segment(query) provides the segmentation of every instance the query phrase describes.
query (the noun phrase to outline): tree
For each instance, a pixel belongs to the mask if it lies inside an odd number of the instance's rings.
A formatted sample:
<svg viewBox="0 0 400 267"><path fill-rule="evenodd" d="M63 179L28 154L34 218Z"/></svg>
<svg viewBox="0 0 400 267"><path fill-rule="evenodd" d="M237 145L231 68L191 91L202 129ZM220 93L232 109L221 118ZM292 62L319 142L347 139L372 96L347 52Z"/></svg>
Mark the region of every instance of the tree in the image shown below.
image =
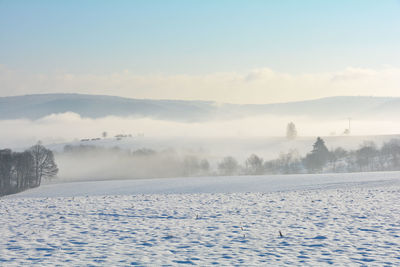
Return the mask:
<svg viewBox="0 0 400 267"><path fill-rule="evenodd" d="M218 165L218 170L219 174L227 176L237 174L237 173L239 166L237 161L233 157L229 156L224 158L223 159Z"/></svg>
<svg viewBox="0 0 400 267"><path fill-rule="evenodd" d="M254 154L252 154L246 161L245 163L246 171L247 174L256 175L258 175L263 174L264 170L263 165L263 159Z"/></svg>
<svg viewBox="0 0 400 267"><path fill-rule="evenodd" d="M270 161L265 161L264 164L263 169L264 167L264 173L269 174L278 174L282 173L282 169L280 157L279 159L269 160Z"/></svg>
<svg viewBox="0 0 400 267"><path fill-rule="evenodd" d="M335 172L337 171L337 165L338 161L344 159L348 154L346 150L340 147L339 147L335 149L331 151L330 150L330 155L329 160L332 166L332 171Z"/></svg>
<svg viewBox="0 0 400 267"><path fill-rule="evenodd" d="M31 187L35 187L40 185L41 179L42 177L49 178L54 176L58 170L56 165L54 162L54 157L52 152L42 147L39 143L26 151L22 152L13 152L9 149L0 150L0 196L19 192Z"/></svg>
<svg viewBox="0 0 400 267"><path fill-rule="evenodd" d="M208 161L209 160L203 159L202 159L199 164L200 171L202 175L208 174L210 169L210 165Z"/></svg>
<svg viewBox="0 0 400 267"><path fill-rule="evenodd" d="M134 156L138 156L147 157L154 156L156 155L156 151L152 150L153 149L141 148L143 149L139 149L132 152L133 157Z"/></svg>
<svg viewBox="0 0 400 267"><path fill-rule="evenodd" d="M31 186L34 176L34 161L33 157L31 153L27 151L20 153L14 153L15 163L16 190L21 191Z"/></svg>
<svg viewBox="0 0 400 267"><path fill-rule="evenodd" d="M2 149L4 150L0 150L0 195L2 195L10 193L11 189L12 172L13 168L13 162L12 153L10 149Z"/></svg>
<svg viewBox="0 0 400 267"><path fill-rule="evenodd" d="M291 123L288 123L286 130L286 136L288 140L294 140L297 136L297 132L295 124L293 122L289 122Z"/></svg>
<svg viewBox="0 0 400 267"><path fill-rule="evenodd" d="M328 161L330 156L330 154L327 148L323 139L319 137L317 137L317 141L313 144L313 148L311 152L307 154L307 155L304 160L304 163L306 167L309 171L310 172L314 173L315 172L320 172Z"/></svg>
<svg viewBox="0 0 400 267"><path fill-rule="evenodd" d="M46 149L39 141L36 145L32 146L29 150L33 158L34 165L34 177L33 186L40 186L42 178L51 178L55 176L58 172L58 168L54 160L54 156L52 150Z"/></svg>
<svg viewBox="0 0 400 267"><path fill-rule="evenodd" d="M188 155L184 157L183 164L183 175L187 176L196 175L199 173L200 167L200 161L198 157L193 155Z"/></svg>
<svg viewBox="0 0 400 267"><path fill-rule="evenodd" d="M369 171L374 170L374 159L377 155L378 154L378 150L376 147L375 143L371 141L368 141L363 143L359 149L355 151L356 161L361 171L366 170L364 169L369 170Z"/></svg>
<svg viewBox="0 0 400 267"><path fill-rule="evenodd" d="M388 142L384 143L381 149L381 156L386 164L388 165L386 169L393 170L398 170L400 167L400 139L392 139Z"/></svg>
<svg viewBox="0 0 400 267"><path fill-rule="evenodd" d="M299 152L295 149L291 149L288 153L280 153L278 160L275 162L279 169L279 173L287 174L298 173L301 171L301 165L300 156Z"/></svg>

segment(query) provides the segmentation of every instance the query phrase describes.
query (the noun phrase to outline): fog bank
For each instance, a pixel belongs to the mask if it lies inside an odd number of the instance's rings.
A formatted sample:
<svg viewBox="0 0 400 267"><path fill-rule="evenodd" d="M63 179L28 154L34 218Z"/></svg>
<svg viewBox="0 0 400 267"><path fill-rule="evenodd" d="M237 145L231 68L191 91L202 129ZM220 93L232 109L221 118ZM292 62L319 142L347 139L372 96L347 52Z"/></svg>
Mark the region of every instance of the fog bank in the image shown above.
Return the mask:
<svg viewBox="0 0 400 267"><path fill-rule="evenodd" d="M207 160L208 171L216 169L216 165L226 156L231 156L242 163L253 153L265 160L277 159L282 154L295 149L302 157L311 150L317 136L323 137L329 149L339 147L351 150L358 148L363 141L373 141L379 146L393 138L399 138L400 128L399 121L390 120L386 121L363 120L351 119L351 135L342 134L349 124L347 117L334 120L320 120L298 116L255 116L244 118L227 120L217 119L204 122L179 122L147 118L115 117L111 116L97 119L84 118L77 113L53 114L37 120L0 120L0 147L21 151L41 140L43 144L55 152L56 161L60 170L59 175L61 180L90 180L174 177L187 175L187 168L194 168L195 175L204 174L201 164L202 160ZM78 147L82 145L97 148L89 153L70 154L63 152L66 145ZM285 139L287 122L294 122L299 136L294 140ZM152 156L137 157L127 156L126 154L141 149L157 151ZM109 153L104 151L116 147L121 149L121 153Z"/></svg>
<svg viewBox="0 0 400 267"><path fill-rule="evenodd" d="M331 136L341 136L348 125L348 118L340 118L333 120L314 119L305 117L283 116L256 116L238 119L224 120L212 120L204 122L181 122L143 118L106 117L97 119L82 118L79 114L70 113L53 114L37 120L28 120L24 119L14 120L0 120L0 147L21 148L27 147L40 140L46 144L68 142L101 137L102 133L106 132L108 137L112 137L118 134L131 134L135 137L139 135L154 138L238 138L242 139L260 137L284 137L287 123L293 121L300 137ZM351 136L370 135L384 135L400 133L400 120L358 120L352 117L351 124Z"/></svg>

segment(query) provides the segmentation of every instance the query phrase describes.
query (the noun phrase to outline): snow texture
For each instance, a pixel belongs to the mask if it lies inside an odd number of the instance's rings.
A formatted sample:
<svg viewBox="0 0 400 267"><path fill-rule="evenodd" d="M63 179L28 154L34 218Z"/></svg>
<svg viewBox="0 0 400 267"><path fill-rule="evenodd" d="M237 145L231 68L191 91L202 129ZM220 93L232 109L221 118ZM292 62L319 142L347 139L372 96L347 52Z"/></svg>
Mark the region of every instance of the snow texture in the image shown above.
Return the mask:
<svg viewBox="0 0 400 267"><path fill-rule="evenodd" d="M215 264L252 266L267 265L303 265L318 266L331 264L338 265L400 265L400 173L362 174L280 176L238 177L212 177L123 181L113 181L55 184L0 199L0 226L2 237L0 241L0 264L9 266L44 265L136 265L145 266L198 265L202 266Z"/></svg>

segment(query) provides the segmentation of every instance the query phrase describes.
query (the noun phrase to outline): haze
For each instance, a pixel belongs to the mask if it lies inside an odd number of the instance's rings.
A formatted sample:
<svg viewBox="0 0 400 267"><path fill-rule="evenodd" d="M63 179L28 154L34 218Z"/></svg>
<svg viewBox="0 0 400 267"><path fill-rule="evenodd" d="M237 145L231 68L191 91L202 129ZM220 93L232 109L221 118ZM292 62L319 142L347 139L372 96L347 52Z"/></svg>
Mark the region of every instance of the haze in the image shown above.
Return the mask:
<svg viewBox="0 0 400 267"><path fill-rule="evenodd" d="M374 1L291 1L284 2L262 1L203 1L199 2L171 1L120 1L116 3L105 1L72 1L53 3L46 1L0 1L0 96L40 93L81 93L114 95L136 98L202 100L243 104L284 102L342 95L400 96L400 51L400 4L397 0Z"/></svg>
<svg viewBox="0 0 400 267"><path fill-rule="evenodd" d="M101 137L103 131L107 132L109 137L113 137L118 134L130 134L134 136L143 135L147 138L226 138L248 139L258 137L284 137L287 123L291 121L295 122L300 136L306 137L343 135L343 131L348 127L348 119L336 120L325 120L291 116L287 117L267 116L256 116L234 120L216 120L204 122L196 122L192 123L141 118L106 117L97 119L83 118L74 113L63 113L65 114L50 115L35 121L23 119L15 120L0 120L0 145L4 147L21 148L31 145L39 140L47 144L70 142L76 140ZM385 121L354 120L352 134L356 136L391 134L396 134L400 132L400 127L398 121L391 120Z"/></svg>
<svg viewBox="0 0 400 267"><path fill-rule="evenodd" d="M46 1L0 1L0 146L22 150L39 141L61 152L65 144L80 145L83 139L99 139L104 131L108 138L94 145L115 146L122 144L113 138L117 134L133 135L133 140L127 148L175 149L201 151L216 159L230 154L243 159L250 153L257 153L266 158L272 158L281 152L293 148L306 154L316 136L332 137L332 147L341 142L351 149L366 140L382 140L379 136L397 135L400 130L398 115L400 98L400 1L293 1L153 1L68 1L53 3ZM288 122L294 122L298 131L299 144L283 142ZM35 96L29 96L16 103L5 96L18 96L51 93L49 102L35 102ZM87 94L66 99L58 99L59 94ZM126 97L103 103L104 95ZM334 96L357 96L353 99L339 98L317 99ZM276 106L252 106L252 104L284 103ZM349 118L351 123L351 136L342 134L349 128ZM151 102L160 99L181 101ZM311 100L303 103L288 102Z"/></svg>

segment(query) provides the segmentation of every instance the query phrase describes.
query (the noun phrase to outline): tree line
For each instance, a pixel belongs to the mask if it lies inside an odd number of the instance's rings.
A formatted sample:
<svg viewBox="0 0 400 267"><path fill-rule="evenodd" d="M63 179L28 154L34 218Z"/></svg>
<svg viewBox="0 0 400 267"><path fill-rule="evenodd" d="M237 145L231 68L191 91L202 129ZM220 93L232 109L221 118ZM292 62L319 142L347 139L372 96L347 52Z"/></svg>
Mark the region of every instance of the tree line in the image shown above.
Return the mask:
<svg viewBox="0 0 400 267"><path fill-rule="evenodd" d="M182 153L171 148L158 150L143 148L132 150L127 148L113 147L105 147L81 144L79 145L65 145L63 152L57 153L57 159L65 165L69 169L64 173L63 178L68 179L86 179L90 180L99 179L121 179L144 178L174 177L191 176L203 176L211 174L211 167L209 161L203 156L197 153L193 152Z"/></svg>
<svg viewBox="0 0 400 267"><path fill-rule="evenodd" d="M299 154L297 150L291 150L287 153L281 153L278 158L271 160L265 161L260 157L254 154L247 158L242 166L232 157L225 157L218 165L218 172L222 175L232 175L239 174L250 175L273 174L290 174L313 173L359 172L378 171L396 171L400 170L400 139L393 139L383 144L380 148L373 141L366 141L361 144L358 149L348 151L341 147L329 150L322 138L318 137L312 146L312 150L303 157Z"/></svg>
<svg viewBox="0 0 400 267"><path fill-rule="evenodd" d="M341 172L386 171L400 170L400 139L393 139L378 148L375 143L368 141L361 144L358 149L349 150L339 147L329 150L322 138L318 137L310 148L310 152L303 156L295 149L280 154L276 159L266 160L255 154L250 155L247 159L241 162L231 156L225 157L218 161L209 162L204 155L193 153L184 154L170 149L158 151L144 148L135 150L123 149L116 147L108 148L86 145L73 146L69 145L64 147L64 152L59 156L60 160L73 161L72 168L79 169L83 166L92 166L97 178L101 174L106 177L121 178L177 177L187 176L250 175L275 174L335 173Z"/></svg>
<svg viewBox="0 0 400 267"><path fill-rule="evenodd" d="M225 175L248 175L281 174L322 173L375 171L400 171L400 139L393 139L378 147L374 142L368 141L361 144L358 149L349 150L339 147L329 150L322 138L318 136L309 153L302 157L297 150L293 149L286 153L281 153L276 159L266 160L255 154L250 155L244 162L240 163L233 156L228 156L212 164L205 158L195 154L182 154L171 149L160 151L145 148L132 151L116 147L110 148L105 148L94 146L65 146L63 152L56 157L74 159L80 166L70 165L80 169L89 167L88 160L92 161L93 167L97 170L106 162L110 162L103 171L108 170L107 176L119 177L116 172L123 178L169 177L190 176ZM9 149L0 149L0 196L19 192L30 188L39 187L43 179L50 179L56 176L59 171L52 152L39 143L23 152L15 152ZM97 171L96 176L100 175Z"/></svg>
<svg viewBox="0 0 400 267"><path fill-rule="evenodd" d="M43 179L50 179L56 176L59 171L55 162L52 150L46 149L40 142L23 152L14 152L10 149L0 149L0 196L16 193L20 192L29 188L39 187Z"/></svg>

